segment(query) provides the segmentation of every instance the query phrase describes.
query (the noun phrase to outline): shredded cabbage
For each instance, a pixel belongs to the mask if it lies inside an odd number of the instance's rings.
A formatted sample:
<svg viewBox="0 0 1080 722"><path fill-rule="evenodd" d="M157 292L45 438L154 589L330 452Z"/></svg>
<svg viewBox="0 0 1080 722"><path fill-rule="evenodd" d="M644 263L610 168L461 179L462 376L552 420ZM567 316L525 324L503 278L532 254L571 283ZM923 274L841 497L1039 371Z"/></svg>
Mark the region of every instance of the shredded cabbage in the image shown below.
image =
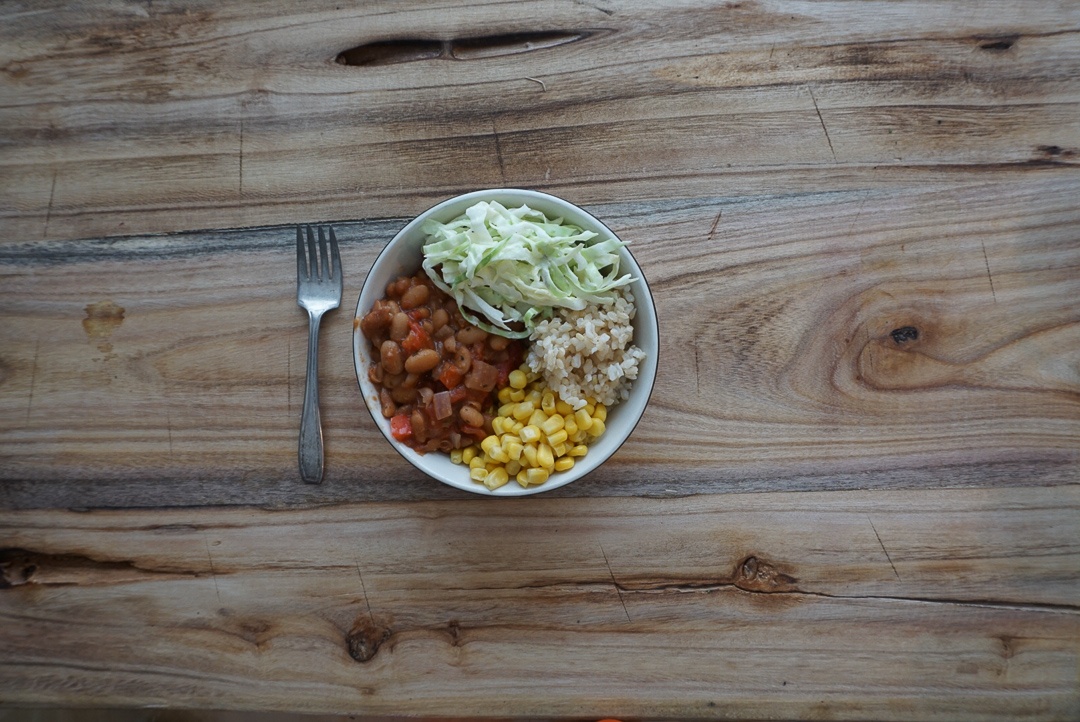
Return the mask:
<svg viewBox="0 0 1080 722"><path fill-rule="evenodd" d="M564 222L562 218L548 219L543 213L525 206L509 209L496 202L480 202L467 209L465 213L447 223L429 220L421 228L426 235L423 268L435 284L455 299L466 319L489 332L511 338L527 338L538 321L551 316L554 307L582 310L589 304L604 304L612 299L612 290L635 280L628 275L619 276L619 250L626 244L614 238L590 243L598 234ZM511 323L523 324L523 330L512 329ZM482 314L486 321L468 313Z"/></svg>

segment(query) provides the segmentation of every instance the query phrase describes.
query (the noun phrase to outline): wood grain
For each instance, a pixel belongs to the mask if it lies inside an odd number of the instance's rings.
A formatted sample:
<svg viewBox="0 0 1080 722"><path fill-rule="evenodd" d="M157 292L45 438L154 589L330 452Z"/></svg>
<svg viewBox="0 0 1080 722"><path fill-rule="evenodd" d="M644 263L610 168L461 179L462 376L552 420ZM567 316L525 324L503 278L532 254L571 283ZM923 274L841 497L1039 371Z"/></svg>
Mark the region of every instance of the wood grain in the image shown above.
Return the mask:
<svg viewBox="0 0 1080 722"><path fill-rule="evenodd" d="M6 240L79 238L295 222L413 215L442 197L481 187L524 186L561 192L584 202L867 188L908 176L930 184L943 173L967 179L982 170L1047 165L1075 169L1080 141L1080 7L1067 0L968 2L687 2L672 6L643 2L515 3L513 13L502 3L338 3L156 2L102 3L92 11L60 2L35 4L34 10L0 9L0 212ZM386 65L355 67L334 62L340 52L366 44L413 40L459 45L458 52ZM521 31L560 34L577 40L553 45L506 41ZM489 44L486 52L461 52L462 40Z"/></svg>
<svg viewBox="0 0 1080 722"><path fill-rule="evenodd" d="M193 708L434 717L1077 720L1080 705L1080 4L1066 0L629 2L176 2L169 0L68 3L0 4L0 704ZM661 370L650 405L633 436L601 470L548 496L494 504L424 479L383 441L361 404L351 364L352 306L374 256L410 216L455 193L505 185L546 190L585 206L630 242L660 309ZM294 300L293 223L332 220L344 245L345 303L324 322L321 367L328 472L321 487L300 484L295 464L307 322Z"/></svg>
<svg viewBox="0 0 1080 722"><path fill-rule="evenodd" d="M562 495L674 495L735 490L1025 485L1076 481L1080 443L1080 219L1072 176L1049 168L997 183L740 198L706 198L590 207L629 242L649 279L660 314L662 369L643 423L611 462ZM351 359L352 313L364 271L404 219L338 224L346 282L344 308L326 317L321 369L328 480L316 489L296 484L296 444L306 341L305 315L296 307L291 227L75 242L34 242L0 249L0 365L0 473L5 504L16 507L327 503L332 501L446 498L460 495L421 476L380 437L359 396ZM895 340L896 329L912 329L917 338Z"/></svg>
<svg viewBox="0 0 1080 722"><path fill-rule="evenodd" d="M61 511L9 512L0 516L4 589L0 589L0 685L4 701L276 709L301 711L489 716L973 719L1069 719L1080 713L1076 671L1080 658L1080 496L1075 486L1052 489L723 495L679 500L534 499L525 503L451 502L349 506L306 511L196 510L73 513Z"/></svg>

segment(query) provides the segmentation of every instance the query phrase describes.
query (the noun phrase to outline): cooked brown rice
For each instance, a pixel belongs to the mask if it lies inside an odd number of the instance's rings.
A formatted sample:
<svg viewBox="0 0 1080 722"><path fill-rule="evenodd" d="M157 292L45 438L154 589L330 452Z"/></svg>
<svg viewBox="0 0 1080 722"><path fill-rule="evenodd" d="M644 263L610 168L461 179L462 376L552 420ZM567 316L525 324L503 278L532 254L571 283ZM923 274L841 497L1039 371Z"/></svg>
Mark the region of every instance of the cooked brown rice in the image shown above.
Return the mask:
<svg viewBox="0 0 1080 722"><path fill-rule="evenodd" d="M599 306L590 306L581 311L558 309L552 319L539 322L530 337L531 344L526 362L532 371L543 377L549 388L558 393L561 399L577 409L586 406L586 397L591 397L609 407L628 398L632 381L637 378L639 365L646 353L632 344L633 328L631 322L637 314L633 294L627 287L616 289L614 302Z"/></svg>

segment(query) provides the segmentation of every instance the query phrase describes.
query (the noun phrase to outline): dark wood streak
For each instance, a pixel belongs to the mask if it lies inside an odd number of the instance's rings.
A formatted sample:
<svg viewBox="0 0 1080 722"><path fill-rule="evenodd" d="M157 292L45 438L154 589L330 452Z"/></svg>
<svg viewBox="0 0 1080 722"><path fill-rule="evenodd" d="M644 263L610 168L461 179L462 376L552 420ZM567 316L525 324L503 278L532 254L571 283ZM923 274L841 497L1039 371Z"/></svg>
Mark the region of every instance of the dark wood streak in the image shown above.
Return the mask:
<svg viewBox="0 0 1080 722"><path fill-rule="evenodd" d="M341 65L361 67L374 67L404 63L435 60L468 60L513 55L538 51L578 42L590 38L597 31L529 31L446 40L420 39L403 39L383 40L365 44L340 52L335 61Z"/></svg>

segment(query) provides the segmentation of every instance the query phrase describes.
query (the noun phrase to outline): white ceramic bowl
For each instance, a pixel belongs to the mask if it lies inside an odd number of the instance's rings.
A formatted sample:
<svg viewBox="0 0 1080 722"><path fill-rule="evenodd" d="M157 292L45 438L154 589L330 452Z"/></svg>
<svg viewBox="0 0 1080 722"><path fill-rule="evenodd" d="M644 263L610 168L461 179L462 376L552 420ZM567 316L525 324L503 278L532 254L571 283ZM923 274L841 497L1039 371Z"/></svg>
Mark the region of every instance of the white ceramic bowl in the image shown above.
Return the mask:
<svg viewBox="0 0 1080 722"><path fill-rule="evenodd" d="M556 489L584 476L606 461L626 441L638 422L648 402L656 376L659 345L658 323L655 306L644 276L629 250L623 247L621 254L621 270L637 279L631 285L637 308L634 324L634 343L647 353L632 387L630 399L610 408L604 435L590 444L588 454L567 471L554 473L546 483L525 489L513 481L493 491L470 479L467 466L453 464L446 454L435 452L422 455L392 438L388 419L382 417L377 388L368 379L368 369L372 362L369 344L354 323L353 351L355 369L360 389L372 418L388 442L410 463L433 478L459 489L484 495L505 497L522 496ZM616 236L597 219L580 208L558 197L534 191L515 189L493 189L467 193L442 202L416 217L397 233L376 259L364 283L355 313L358 320L385 294L387 283L400 276L414 274L421 266L424 236L420 226L431 217L444 223L462 214L468 207L482 200L498 202L507 207L518 207L523 204L542 212L550 218L561 217L568 222L599 234L601 239Z"/></svg>

